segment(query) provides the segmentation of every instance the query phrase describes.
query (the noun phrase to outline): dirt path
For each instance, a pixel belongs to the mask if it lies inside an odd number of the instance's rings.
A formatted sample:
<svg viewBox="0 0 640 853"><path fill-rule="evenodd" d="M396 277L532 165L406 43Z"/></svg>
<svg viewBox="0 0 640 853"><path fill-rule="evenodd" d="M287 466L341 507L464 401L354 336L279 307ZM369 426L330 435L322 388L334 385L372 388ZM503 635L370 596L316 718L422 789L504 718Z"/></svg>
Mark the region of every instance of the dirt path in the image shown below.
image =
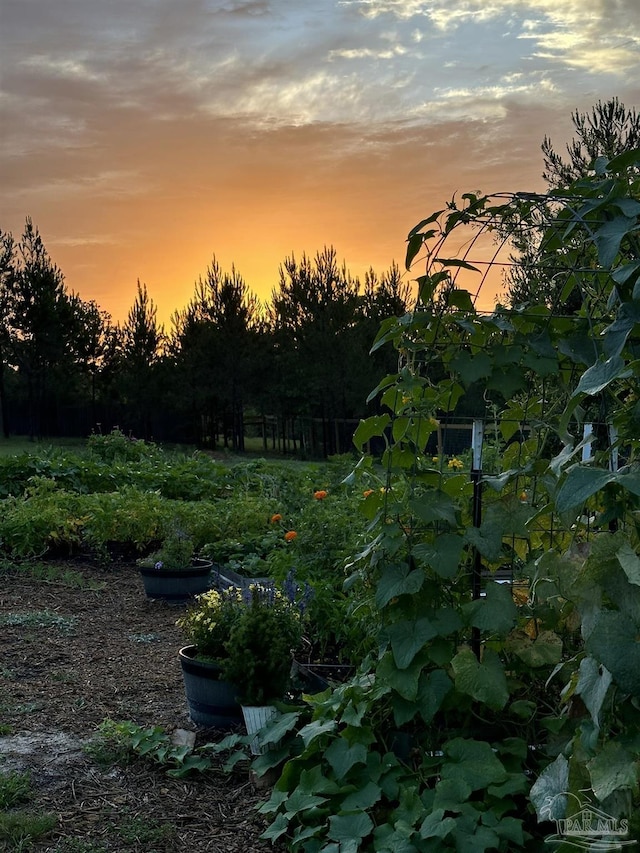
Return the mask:
<svg viewBox="0 0 640 853"><path fill-rule="evenodd" d="M28 808L57 815L58 827L32 850L60 853L187 853L257 853L282 849L257 839L266 824L253 808L266 794L255 788L247 766L229 776L220 769L186 780L173 780L160 769L137 759L128 765L102 766L83 749L104 719L129 720L144 726L159 725L169 731L181 728L196 731L198 744L220 736L198 728L189 720L177 652L184 639L174 623L181 610L146 599L135 566L119 565L108 570L88 564L74 563L67 566L82 578L83 588L37 580L18 574L0 574L0 699L0 723L9 733L0 737L0 770L29 770L36 793Z"/></svg>

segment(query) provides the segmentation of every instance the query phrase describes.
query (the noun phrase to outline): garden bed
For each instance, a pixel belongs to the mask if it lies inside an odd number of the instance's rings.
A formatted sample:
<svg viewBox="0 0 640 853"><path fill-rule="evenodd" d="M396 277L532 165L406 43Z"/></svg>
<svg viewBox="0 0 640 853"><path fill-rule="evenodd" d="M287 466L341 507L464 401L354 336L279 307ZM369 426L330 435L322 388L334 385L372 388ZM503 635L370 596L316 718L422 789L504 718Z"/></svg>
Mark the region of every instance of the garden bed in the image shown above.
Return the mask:
<svg viewBox="0 0 640 853"><path fill-rule="evenodd" d="M138 757L127 763L106 763L86 748L104 719L129 720L144 727L158 725L169 731L197 729L189 720L177 652L184 639L175 624L181 609L146 599L137 569L131 564L115 564L107 569L86 563L57 564L54 578L37 580L23 572L4 572L0 577L1 654L0 659L0 756L0 772L30 772L34 796L24 807L38 814L54 814L57 826L30 849L44 853L135 853L181 853L253 853L275 849L258 837L266 825L253 808L266 794L256 788L247 764L230 775L217 766L203 774L173 780L159 767ZM197 730L197 745L213 740L220 735L211 731Z"/></svg>

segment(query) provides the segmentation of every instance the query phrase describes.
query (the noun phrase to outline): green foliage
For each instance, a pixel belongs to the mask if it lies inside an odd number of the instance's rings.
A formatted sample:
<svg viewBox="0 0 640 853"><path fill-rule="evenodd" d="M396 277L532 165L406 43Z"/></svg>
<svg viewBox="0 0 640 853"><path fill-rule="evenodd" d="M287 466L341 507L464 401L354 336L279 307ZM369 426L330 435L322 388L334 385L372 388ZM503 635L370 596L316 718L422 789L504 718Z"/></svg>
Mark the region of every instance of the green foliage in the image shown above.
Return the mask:
<svg viewBox="0 0 640 853"><path fill-rule="evenodd" d="M162 454L162 450L154 444L125 435L119 428L115 427L109 434L92 433L87 440L87 447L90 453L102 461L111 463L116 461L127 462L139 462L145 459L149 459Z"/></svg>
<svg viewBox="0 0 640 853"><path fill-rule="evenodd" d="M211 760L198 753L194 753L188 745L177 745L173 743L169 734L158 726L144 728L130 721L115 721L111 719L105 719L98 728L97 734L87 746L86 750L94 759L103 764L126 763L133 754L142 757L162 766L166 770L168 775L177 778L182 778L194 772L204 772L211 767Z"/></svg>
<svg viewBox="0 0 640 853"><path fill-rule="evenodd" d="M57 822L54 815L33 813L20 807L29 802L33 796L31 781L28 773L11 772L0 772L0 850L29 850L34 842L54 828Z"/></svg>
<svg viewBox="0 0 640 853"><path fill-rule="evenodd" d="M225 645L235 624L240 617L244 603L241 591L234 587L222 590L211 590L196 596L195 600L187 609L184 615L178 619L176 624L183 631L187 642L196 646L199 656L219 662L226 656Z"/></svg>
<svg viewBox="0 0 640 853"><path fill-rule="evenodd" d="M32 848L33 843L39 840L57 826L57 817L52 814L37 814L24 810L17 810L6 812L0 812L0 849L5 849L11 851L27 851Z"/></svg>
<svg viewBox="0 0 640 853"><path fill-rule="evenodd" d="M28 773L9 772L0 772L0 809L7 809L28 801L31 797L31 781Z"/></svg>
<svg viewBox="0 0 640 853"><path fill-rule="evenodd" d="M142 565L172 571L189 568L192 562L195 548L193 538L177 525L163 540L161 548L139 562Z"/></svg>
<svg viewBox="0 0 640 853"><path fill-rule="evenodd" d="M66 634L74 632L76 625L76 617L72 616L62 616L56 613L52 613L46 611L32 611L21 613L9 613L0 617L0 625L17 626L32 629L45 629L56 628Z"/></svg>
<svg viewBox="0 0 640 853"><path fill-rule="evenodd" d="M383 412L363 422L355 436L361 449L374 438L383 444L381 488L374 486L375 467L365 458L352 477L370 487L361 508L371 523L371 541L353 560L349 583L369 591L378 616L377 650L349 683L308 699L274 794L262 810L274 820L264 837L287 839L293 851L415 851L536 850L553 829L545 821L569 816L590 803L616 819L628 818L632 838L638 838L640 737L639 690L640 576L637 461L638 301L640 297L640 151L595 164L594 173L542 199L466 196L420 223L409 235L407 264L425 247L428 261L415 312L383 324L375 346L391 342L399 352L401 369L377 386ZM546 210L545 253L562 257L556 273L565 292L578 287L582 305L573 317L554 316L546 305L479 315L457 279L473 267L448 255L447 237L467 226L504 232L506 226L538 223L538 210ZM438 466L426 454L427 440L442 418L455 414L479 379L486 389L476 416L498 423L504 444L497 470L480 482ZM581 461L584 425L597 419L614 428L589 461ZM505 566L511 566L520 584L504 586L489 579ZM621 467L610 466L610 435L626 461ZM472 498L480 491L484 499L480 519Z"/></svg>
<svg viewBox="0 0 640 853"><path fill-rule="evenodd" d="M223 678L236 687L240 701L246 705L263 705L283 699L290 682L292 655L300 646L302 641L304 611L309 597L308 592L300 589L293 576L289 575L282 590L274 586L262 586L254 583L237 598L238 617L231 625L227 640L224 644L225 654L221 662Z"/></svg>

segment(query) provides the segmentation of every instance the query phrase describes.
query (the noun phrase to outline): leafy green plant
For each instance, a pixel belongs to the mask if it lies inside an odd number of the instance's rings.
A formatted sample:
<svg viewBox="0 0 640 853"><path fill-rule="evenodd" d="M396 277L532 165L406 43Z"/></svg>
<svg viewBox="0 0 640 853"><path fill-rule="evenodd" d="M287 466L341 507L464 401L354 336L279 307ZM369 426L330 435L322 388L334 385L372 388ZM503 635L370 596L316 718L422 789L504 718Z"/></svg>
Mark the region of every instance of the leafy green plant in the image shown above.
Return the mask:
<svg viewBox="0 0 640 853"><path fill-rule="evenodd" d="M188 643L196 646L199 656L219 663L226 655L226 644L233 628L240 617L244 603L241 590L234 587L221 590L213 589L196 596L194 602L189 605L184 615L175 622L182 630Z"/></svg>
<svg viewBox="0 0 640 853"><path fill-rule="evenodd" d="M162 450L157 445L125 435L125 433L116 426L111 432L105 435L98 433L92 433L87 440L87 447L90 453L102 460L111 462L118 460L129 462L135 462L162 454Z"/></svg>
<svg viewBox="0 0 640 853"><path fill-rule="evenodd" d="M225 655L221 662L222 676L236 687L241 702L246 705L265 705L274 700L282 700L289 685L292 663L292 653L301 645L304 627L303 622L306 606L310 596L310 587L302 591L291 572L281 590L275 586L251 585L248 589L242 590L236 606L238 616L231 626L228 638L224 643Z"/></svg>
<svg viewBox="0 0 640 853"><path fill-rule="evenodd" d="M144 728L130 721L115 721L107 718L101 723L95 736L85 749L95 760L103 764L126 763L133 754L148 759L164 767L169 775L178 778L184 777L193 772L203 772L211 767L211 760L200 754L194 754L188 745L175 745L165 730L158 726Z"/></svg>
<svg viewBox="0 0 640 853"><path fill-rule="evenodd" d="M637 654L639 557L636 400L639 299L640 151L596 163L594 174L544 199L464 196L462 209L454 203L421 222L408 236L407 264L427 246L427 272L418 279L419 297L414 313L385 321L373 349L391 342L399 352L401 368L379 384L380 413L360 424L355 441L362 448L375 437L382 445L382 487L367 489L362 509L371 522L372 539L352 561L351 584L370 591L378 617L377 650L348 684L309 699L310 720L304 713L294 722L295 738L274 793L263 809L274 820L264 837L287 838L293 851L355 851L535 850L556 829L553 823L592 803L628 825L632 838L638 838L640 734ZM541 208L548 222L541 241L566 279L563 294L579 287L583 307L573 317L556 316L544 305L478 315L469 292L456 284L459 273L475 272L472 264L447 252L448 235L468 225L497 231L538 222ZM449 416L480 380L489 412L477 413L499 423L504 450L490 477L484 479L438 466L425 451L441 417ZM584 426L595 410L606 413L609 442L590 459L582 461ZM373 460L364 458L353 478L370 482L378 475ZM520 587L495 582L505 564L523 580ZM627 466L610 465L616 447L630 460Z"/></svg>

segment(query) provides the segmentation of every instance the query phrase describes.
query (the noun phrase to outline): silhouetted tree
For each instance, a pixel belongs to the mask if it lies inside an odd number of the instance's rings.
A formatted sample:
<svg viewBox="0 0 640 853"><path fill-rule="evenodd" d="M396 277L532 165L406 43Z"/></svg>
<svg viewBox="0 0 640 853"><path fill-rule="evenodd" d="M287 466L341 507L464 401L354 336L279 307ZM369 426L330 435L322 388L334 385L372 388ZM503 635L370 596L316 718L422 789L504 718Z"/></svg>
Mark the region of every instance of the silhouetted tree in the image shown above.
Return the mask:
<svg viewBox="0 0 640 853"><path fill-rule="evenodd" d="M289 372L281 374L280 401L289 405L295 400L304 411L322 419L325 453L333 453L339 450L333 427L335 420L354 417L354 375L351 367L357 353L353 348L353 329L358 320L360 304L358 280L351 277L344 264L339 267L334 247L325 247L312 261L304 254L298 264L292 255L281 267L279 287L272 297L274 324L284 347L295 354L296 364L289 363ZM282 379L291 389L291 380L295 383L294 395L282 385Z"/></svg>
<svg viewBox="0 0 640 853"><path fill-rule="evenodd" d="M147 291L147 286L138 280L136 298L129 312L121 333L121 386L123 390L125 404L131 413L140 436L147 439L152 438L152 408L162 406L162 395L156 381L158 372L158 364L164 339L164 332L157 319L157 309Z"/></svg>
<svg viewBox="0 0 640 853"><path fill-rule="evenodd" d="M214 256L205 274L196 284L193 298L184 310L176 312L172 318L174 327L170 348L180 379L181 393L188 399L193 417L200 419L199 433L206 438L213 438L218 421L222 421L225 447L230 442L233 450L242 450L244 446L244 406L251 383L251 378L257 367L255 361L259 314L259 302L233 266L230 273L224 273Z"/></svg>
<svg viewBox="0 0 640 853"><path fill-rule="evenodd" d="M29 416L29 433L31 437L57 431L57 412L59 404L73 393L77 373L76 336L84 304L75 294L67 292L62 272L50 259L39 233L27 217L23 237L16 245L14 267L6 282L7 315L11 338L9 358L26 384Z"/></svg>
<svg viewBox="0 0 640 853"><path fill-rule="evenodd" d="M571 114L575 133L574 139L566 146L568 161L563 160L553 147L551 139L545 135L541 148L544 158L543 179L553 188L565 186L587 174L598 157L612 158L626 151L640 147L640 116L635 109L628 109L615 97L605 102L598 101L589 113L580 113L577 109Z"/></svg>
<svg viewBox="0 0 640 853"><path fill-rule="evenodd" d="M564 160L555 150L549 137L545 136L541 148L544 159L543 177L552 190L558 189L588 175L598 157L610 159L624 152L640 146L640 116L635 109L628 109L615 97L605 102L600 101L587 113L573 112L572 118L575 134L574 138L566 147L569 160ZM545 222L548 221L547 201L531 201L531 206L523 220L526 227L512 229L512 243L515 249L513 260L517 262L506 277L506 300L512 306L537 303L546 304L556 312L574 315L582 305L583 295L578 286L566 293L567 269L557 251L546 252L544 242ZM591 260L586 255L579 265L582 269L584 282L589 279ZM572 280L579 282L581 277L577 274Z"/></svg>

